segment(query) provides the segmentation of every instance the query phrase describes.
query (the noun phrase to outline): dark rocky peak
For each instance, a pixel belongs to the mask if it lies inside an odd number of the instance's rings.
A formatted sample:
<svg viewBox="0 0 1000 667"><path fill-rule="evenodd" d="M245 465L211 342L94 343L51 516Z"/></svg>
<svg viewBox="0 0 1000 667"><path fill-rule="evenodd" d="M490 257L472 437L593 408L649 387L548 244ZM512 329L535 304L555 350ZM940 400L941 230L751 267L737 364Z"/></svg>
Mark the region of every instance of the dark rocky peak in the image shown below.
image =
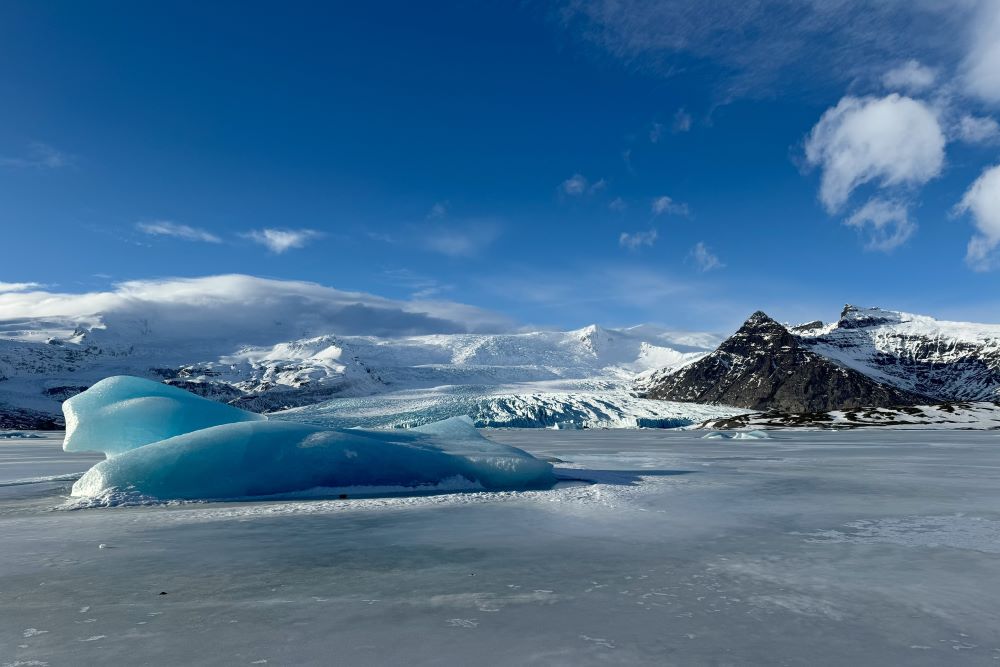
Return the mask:
<svg viewBox="0 0 1000 667"><path fill-rule="evenodd" d="M791 330L795 332L805 332L812 331L823 328L824 322L820 320L816 320L804 323L791 327Z"/></svg>
<svg viewBox="0 0 1000 667"><path fill-rule="evenodd" d="M797 340L784 326L761 311L757 311L747 319L738 331L720 345L719 351L743 355L755 353L765 350L773 350L783 348L796 348L798 344Z"/></svg>
<svg viewBox="0 0 1000 667"><path fill-rule="evenodd" d="M841 329L854 329L899 323L903 320L900 313L883 310L879 308L864 308L848 304L843 309L837 326Z"/></svg>

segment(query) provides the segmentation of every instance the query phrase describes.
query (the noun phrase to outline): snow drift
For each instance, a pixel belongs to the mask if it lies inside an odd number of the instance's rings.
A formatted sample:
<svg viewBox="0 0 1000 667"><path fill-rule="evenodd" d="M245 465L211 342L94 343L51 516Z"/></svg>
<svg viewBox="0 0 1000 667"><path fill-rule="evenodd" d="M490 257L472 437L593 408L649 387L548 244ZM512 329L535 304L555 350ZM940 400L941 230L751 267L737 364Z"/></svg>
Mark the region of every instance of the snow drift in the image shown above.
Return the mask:
<svg viewBox="0 0 1000 667"><path fill-rule="evenodd" d="M376 494L456 490L508 490L548 488L555 480L551 465L517 448L502 445L482 437L468 418L454 418L409 430L384 431L325 428L313 425L274 421L141 378L122 376L108 379L66 402L67 434L64 447L67 451L102 451L110 457L94 466L73 485L73 496L100 498L126 494L165 500L232 499L268 496L314 490L336 493Z"/></svg>

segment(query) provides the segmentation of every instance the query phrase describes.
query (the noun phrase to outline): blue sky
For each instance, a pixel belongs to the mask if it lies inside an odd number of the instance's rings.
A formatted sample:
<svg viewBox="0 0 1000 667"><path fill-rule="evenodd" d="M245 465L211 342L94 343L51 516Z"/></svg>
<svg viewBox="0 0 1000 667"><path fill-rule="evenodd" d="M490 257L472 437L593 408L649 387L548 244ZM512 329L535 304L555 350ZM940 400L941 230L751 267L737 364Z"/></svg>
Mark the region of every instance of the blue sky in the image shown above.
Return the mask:
<svg viewBox="0 0 1000 667"><path fill-rule="evenodd" d="M835 317L844 302L902 309L955 319L996 321L1000 232L1000 172L988 172L1000 159L1000 74L1000 10L977 0L866 3L766 2L743 12L743 3L626 0L618 3L236 3L6 2L0 14L0 227L5 250L0 283L40 283L39 293L105 292L121 281L236 273L304 281L401 300L457 302L500 313L516 325L569 328L597 322L612 326L652 322L681 328L725 331L759 307L786 321Z"/></svg>

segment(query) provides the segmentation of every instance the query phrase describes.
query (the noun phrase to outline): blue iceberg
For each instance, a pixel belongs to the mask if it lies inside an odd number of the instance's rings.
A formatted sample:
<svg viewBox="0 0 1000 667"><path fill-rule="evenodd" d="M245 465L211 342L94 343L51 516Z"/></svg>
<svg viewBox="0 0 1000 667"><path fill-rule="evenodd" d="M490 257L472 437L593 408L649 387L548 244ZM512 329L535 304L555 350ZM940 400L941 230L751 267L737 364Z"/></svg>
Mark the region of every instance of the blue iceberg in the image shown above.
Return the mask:
<svg viewBox="0 0 1000 667"><path fill-rule="evenodd" d="M68 401L66 451L103 451L110 457L91 468L73 485L73 495L98 498L126 494L165 500L212 500L254 498L295 493L374 495L462 490L512 490L550 488L556 480L551 465L519 449L484 439L467 417L458 417L408 430L331 429L307 424L277 421L212 402L183 391L136 377L112 377Z"/></svg>

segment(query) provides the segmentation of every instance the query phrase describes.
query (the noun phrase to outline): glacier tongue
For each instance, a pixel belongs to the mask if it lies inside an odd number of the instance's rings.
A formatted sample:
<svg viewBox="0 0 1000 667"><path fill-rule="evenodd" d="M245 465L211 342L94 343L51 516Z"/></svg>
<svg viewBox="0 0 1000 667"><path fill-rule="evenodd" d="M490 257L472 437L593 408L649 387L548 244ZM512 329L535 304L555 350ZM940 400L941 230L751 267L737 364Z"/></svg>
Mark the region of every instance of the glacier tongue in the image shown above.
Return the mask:
<svg viewBox="0 0 1000 667"><path fill-rule="evenodd" d="M113 500L138 497L165 500L239 499L318 490L324 493L378 494L472 490L509 490L549 488L555 481L552 465L518 449L483 438L465 416L411 430L375 431L325 428L313 425L269 420L140 378L118 377L106 380L68 402L67 421L73 424L63 447L68 450L106 451L111 456L90 469L73 485L73 496Z"/></svg>

